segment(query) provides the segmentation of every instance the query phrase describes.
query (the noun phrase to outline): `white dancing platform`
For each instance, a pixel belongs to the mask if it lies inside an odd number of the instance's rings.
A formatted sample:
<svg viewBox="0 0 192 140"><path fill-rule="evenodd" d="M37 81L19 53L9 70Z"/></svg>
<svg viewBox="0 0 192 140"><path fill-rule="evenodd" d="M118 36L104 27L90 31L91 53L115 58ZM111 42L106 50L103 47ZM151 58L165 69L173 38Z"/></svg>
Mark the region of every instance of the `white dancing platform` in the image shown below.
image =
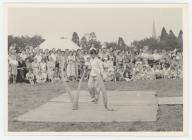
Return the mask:
<svg viewBox="0 0 192 140"><path fill-rule="evenodd" d="M141 121L156 121L158 108L158 100L155 95L155 91L108 91L109 106L115 110L113 111L105 111L102 101L102 95L98 104L92 103L88 91L80 91L79 104L79 110L72 110L72 105L69 98L68 94L63 94L57 97L52 99L47 103L20 116L16 119L17 121L40 122L118 122Z"/></svg>

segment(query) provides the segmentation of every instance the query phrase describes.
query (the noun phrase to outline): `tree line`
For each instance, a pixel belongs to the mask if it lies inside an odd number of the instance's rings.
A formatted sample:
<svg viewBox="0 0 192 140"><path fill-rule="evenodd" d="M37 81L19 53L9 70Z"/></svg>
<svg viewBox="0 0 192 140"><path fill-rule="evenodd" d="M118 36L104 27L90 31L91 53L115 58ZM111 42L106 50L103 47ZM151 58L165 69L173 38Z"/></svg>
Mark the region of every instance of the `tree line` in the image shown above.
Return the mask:
<svg viewBox="0 0 192 140"><path fill-rule="evenodd" d="M161 49L170 50L175 48L180 49L182 50L183 46L183 32L181 29L177 37L171 29L168 34L165 28L166 27L163 27L160 36L157 38L150 37L137 41L133 41L131 44L131 46L128 46L124 41L123 37L119 37L117 41L109 42L105 42L105 46L108 48L119 49L124 49L122 50L128 49L132 47L141 48L145 46L149 46L150 49ZM45 40L42 36L38 35L35 35L31 37L29 36L18 36L8 35L8 49L11 45L15 44L17 50L21 50L27 46L31 46L35 48L45 41ZM100 48L102 47L102 43L98 40L96 35L94 32L88 33L83 36L80 38L77 32L74 32L71 40L80 47L85 50L89 50L93 43L96 48Z"/></svg>
<svg viewBox="0 0 192 140"><path fill-rule="evenodd" d="M183 48L183 32L181 29L177 37L171 29L168 34L165 28L166 27L163 27L160 35L158 38L149 37L138 41L133 41L129 47L124 41L122 37L119 37L117 42L105 42L106 47L108 48L119 49L123 49L123 50L131 48L131 47L142 48L145 46L148 46L151 50L158 49L172 50L176 48L180 50L184 49ZM89 34L88 33L88 37L83 36L80 40L79 37L77 33L75 31L72 36L72 41L82 48L85 49L89 49L93 43L97 48L101 48L101 42L98 40L97 39L95 33L93 32Z"/></svg>
<svg viewBox="0 0 192 140"><path fill-rule="evenodd" d="M35 35L31 37L29 36L18 36L8 35L8 50L10 46L14 44L15 44L16 48L16 50L20 51L21 50L27 46L31 46L35 48L36 47L38 46L46 40L42 38L43 37L39 35Z"/></svg>
<svg viewBox="0 0 192 140"><path fill-rule="evenodd" d="M160 35L157 39L152 37L146 38L142 40L138 41L134 41L133 40L132 45L137 47L140 48L144 46L149 46L150 49L159 49L172 50L176 48L180 50L184 49L183 48L183 32L181 29L178 35L177 37L171 29L168 34L165 28L166 27L163 27Z"/></svg>

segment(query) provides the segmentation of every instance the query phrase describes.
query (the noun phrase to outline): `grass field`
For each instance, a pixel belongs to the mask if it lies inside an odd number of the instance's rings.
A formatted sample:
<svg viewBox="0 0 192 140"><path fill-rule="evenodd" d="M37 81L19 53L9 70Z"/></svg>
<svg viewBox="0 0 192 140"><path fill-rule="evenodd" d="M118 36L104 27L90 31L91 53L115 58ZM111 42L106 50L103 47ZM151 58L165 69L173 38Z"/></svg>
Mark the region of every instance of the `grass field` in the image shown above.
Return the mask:
<svg viewBox="0 0 192 140"><path fill-rule="evenodd" d="M63 83L47 83L40 85L36 85L32 86L28 84L20 83L13 85L9 85L8 90L8 131L12 132L17 131L23 132L32 131L42 132L47 131L55 132L68 131L183 131L183 105L160 105L158 114L157 118L158 118L156 122L116 122L106 123L102 122L98 123L60 123L62 122L55 123L41 122L43 123L35 122L24 122L14 121L14 118L45 103L52 98L64 93L65 93ZM109 83L105 83L108 90L157 90L157 96L162 97L171 97L182 96L183 88L183 80L157 80L153 81L143 81L127 82ZM87 89L87 84L85 81L82 85L82 89ZM77 83L74 84L70 83L71 88L76 89Z"/></svg>

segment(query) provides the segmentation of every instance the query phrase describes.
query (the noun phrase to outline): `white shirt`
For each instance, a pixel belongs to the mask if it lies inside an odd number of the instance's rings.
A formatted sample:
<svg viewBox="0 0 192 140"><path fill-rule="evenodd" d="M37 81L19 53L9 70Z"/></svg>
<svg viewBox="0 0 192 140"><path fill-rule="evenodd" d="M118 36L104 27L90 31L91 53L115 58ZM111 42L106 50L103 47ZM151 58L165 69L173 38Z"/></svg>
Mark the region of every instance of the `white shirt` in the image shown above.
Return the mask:
<svg viewBox="0 0 192 140"><path fill-rule="evenodd" d="M162 57L162 55L158 54L153 54L154 61L155 60L160 60Z"/></svg>
<svg viewBox="0 0 192 140"><path fill-rule="evenodd" d="M90 75L93 76L97 76L98 73L102 75L103 75L103 70L104 72L103 67L103 63L100 59L99 60L96 56L93 60L92 57L90 61L91 69Z"/></svg>
<svg viewBox="0 0 192 140"><path fill-rule="evenodd" d="M35 58L37 58L38 63L41 62L42 58L40 55L36 55Z"/></svg>
<svg viewBox="0 0 192 140"><path fill-rule="evenodd" d="M11 59L10 64L17 66L18 66L18 61L16 60L12 60Z"/></svg>
<svg viewBox="0 0 192 140"><path fill-rule="evenodd" d="M21 53L20 57L24 60L28 57L26 56L28 55Z"/></svg>
<svg viewBox="0 0 192 140"><path fill-rule="evenodd" d="M84 55L84 59L86 63L87 62L89 57L91 56L88 55Z"/></svg>
<svg viewBox="0 0 192 140"><path fill-rule="evenodd" d="M51 55L51 56L54 61L56 61L56 56L53 52Z"/></svg>

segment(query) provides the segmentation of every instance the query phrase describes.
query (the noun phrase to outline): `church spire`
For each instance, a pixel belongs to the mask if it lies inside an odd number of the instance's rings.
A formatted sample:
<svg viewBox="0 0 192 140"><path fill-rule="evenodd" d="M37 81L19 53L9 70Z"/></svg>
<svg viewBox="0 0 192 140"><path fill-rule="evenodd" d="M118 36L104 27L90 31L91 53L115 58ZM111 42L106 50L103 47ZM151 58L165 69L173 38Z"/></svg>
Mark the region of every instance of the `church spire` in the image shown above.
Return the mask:
<svg viewBox="0 0 192 140"><path fill-rule="evenodd" d="M152 38L157 39L156 35L156 31L154 19L153 21L152 34Z"/></svg>

